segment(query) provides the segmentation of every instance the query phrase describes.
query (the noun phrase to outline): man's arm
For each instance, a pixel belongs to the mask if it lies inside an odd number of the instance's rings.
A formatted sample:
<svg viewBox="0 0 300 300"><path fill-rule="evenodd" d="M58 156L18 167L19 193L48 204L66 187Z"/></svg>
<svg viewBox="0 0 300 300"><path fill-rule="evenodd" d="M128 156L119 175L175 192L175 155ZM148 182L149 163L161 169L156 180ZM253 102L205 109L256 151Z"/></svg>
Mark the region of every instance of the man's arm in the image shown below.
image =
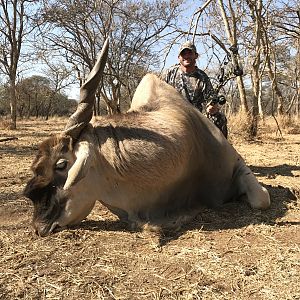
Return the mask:
<svg viewBox="0 0 300 300"><path fill-rule="evenodd" d="M210 79L205 73L205 85L204 94L204 98L207 105L211 100L216 98L217 97L217 93L214 89Z"/></svg>

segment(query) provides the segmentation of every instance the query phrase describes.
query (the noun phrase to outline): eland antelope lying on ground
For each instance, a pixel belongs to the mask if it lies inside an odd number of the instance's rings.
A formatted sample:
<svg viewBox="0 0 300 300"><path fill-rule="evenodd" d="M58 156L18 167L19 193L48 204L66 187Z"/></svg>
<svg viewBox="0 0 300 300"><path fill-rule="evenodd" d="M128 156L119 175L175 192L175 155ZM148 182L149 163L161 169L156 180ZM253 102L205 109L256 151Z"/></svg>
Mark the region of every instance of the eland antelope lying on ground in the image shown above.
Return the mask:
<svg viewBox="0 0 300 300"><path fill-rule="evenodd" d="M183 99L177 91L154 75L146 75L136 90L130 110L124 114L102 117L97 121L90 123L96 90L101 79L108 52L108 41L106 41L94 68L81 88L79 105L75 113L71 116L65 129L61 134L49 138L40 144L38 153L32 165L33 177L27 184L24 194L33 201L34 209L33 222L36 232L42 237L52 232L54 228L79 223L89 214L98 200L121 219L133 224L139 223L162 224L172 218L192 214L202 205L213 207L221 205L227 201L244 196L253 208L265 209L271 204L267 190L261 186L241 157L212 123L191 105Z"/></svg>

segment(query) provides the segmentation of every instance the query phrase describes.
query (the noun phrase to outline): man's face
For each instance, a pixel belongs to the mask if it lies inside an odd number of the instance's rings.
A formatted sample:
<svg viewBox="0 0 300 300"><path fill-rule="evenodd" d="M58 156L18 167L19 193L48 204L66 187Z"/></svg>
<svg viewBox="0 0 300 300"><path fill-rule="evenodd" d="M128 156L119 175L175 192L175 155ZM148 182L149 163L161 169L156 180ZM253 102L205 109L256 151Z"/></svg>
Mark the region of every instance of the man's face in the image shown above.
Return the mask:
<svg viewBox="0 0 300 300"><path fill-rule="evenodd" d="M178 56L180 64L185 67L192 67L196 65L196 59L198 58L198 54L193 51L189 49L184 49Z"/></svg>

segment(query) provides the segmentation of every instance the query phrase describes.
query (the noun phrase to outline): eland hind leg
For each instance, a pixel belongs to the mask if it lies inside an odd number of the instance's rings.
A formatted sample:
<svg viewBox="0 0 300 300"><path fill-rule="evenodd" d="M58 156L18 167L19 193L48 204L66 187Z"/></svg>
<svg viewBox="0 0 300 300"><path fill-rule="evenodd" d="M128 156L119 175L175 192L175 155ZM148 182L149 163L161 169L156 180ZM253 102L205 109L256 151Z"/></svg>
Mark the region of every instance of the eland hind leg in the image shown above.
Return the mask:
<svg viewBox="0 0 300 300"><path fill-rule="evenodd" d="M260 185L258 181L255 176L250 169L250 168L245 165L243 165L239 170L237 181L239 193L239 196L246 196L246 200L252 208L259 209L267 209L270 205L270 197L267 189Z"/></svg>

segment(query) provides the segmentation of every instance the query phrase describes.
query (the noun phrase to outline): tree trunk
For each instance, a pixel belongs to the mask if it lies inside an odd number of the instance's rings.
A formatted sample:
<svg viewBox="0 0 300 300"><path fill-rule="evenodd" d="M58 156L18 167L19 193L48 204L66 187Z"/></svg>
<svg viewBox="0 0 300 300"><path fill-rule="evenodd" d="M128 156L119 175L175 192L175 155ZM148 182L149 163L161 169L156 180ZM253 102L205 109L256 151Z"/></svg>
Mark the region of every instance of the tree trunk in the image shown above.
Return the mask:
<svg viewBox="0 0 300 300"><path fill-rule="evenodd" d="M296 73L296 114L298 121L300 117L300 111L299 107L300 103L300 36L298 36L297 43L297 48ZM297 12L299 27L300 25L300 8Z"/></svg>
<svg viewBox="0 0 300 300"><path fill-rule="evenodd" d="M268 76L270 80L272 83L272 88L277 98L277 113L280 115L282 115L284 110L283 107L283 103L284 101L282 93L280 89L279 88L276 76L276 71L274 72L272 68L272 62L271 64L270 54L265 52L267 69L268 69ZM264 44L264 49L266 49L266 44ZM271 47L271 45L267 45L267 47ZM263 43L266 43L263 38ZM276 61L275 64L276 66Z"/></svg>
<svg viewBox="0 0 300 300"><path fill-rule="evenodd" d="M52 104L52 97L54 96L50 96L48 105L46 111L46 115L45 120L48 120L49 118L51 108Z"/></svg>
<svg viewBox="0 0 300 300"><path fill-rule="evenodd" d="M28 107L27 118L29 119L31 115L31 97L29 94L28 99Z"/></svg>
<svg viewBox="0 0 300 300"><path fill-rule="evenodd" d="M262 11L262 0L258 0L254 2L250 1L246 1L249 7L251 12L252 18L255 22L254 33L255 39L253 42L255 45L255 56L253 60L251 74L253 97L251 113L251 120L249 130L249 134L251 138L257 136L258 125L259 115L259 102L260 92L261 78L259 69L261 64L261 54L262 46L261 48L262 32L262 23L261 19ZM261 114L263 113L261 110Z"/></svg>
<svg viewBox="0 0 300 300"><path fill-rule="evenodd" d="M261 119L263 120L264 118L264 114L262 104L262 80L260 80L259 85L258 100L258 113Z"/></svg>
<svg viewBox="0 0 300 300"><path fill-rule="evenodd" d="M100 107L101 103L100 102L101 98L100 97L99 92L97 92L95 98L96 96L96 102L97 106L96 110L97 112L97 116L100 116Z"/></svg>
<svg viewBox="0 0 300 300"><path fill-rule="evenodd" d="M259 64L254 63L252 67L253 67L252 72L252 76L253 96L252 102L251 117L251 121L249 129L249 133L251 138L255 137L257 135L258 123L259 108L258 103L260 81L259 72L258 67L259 69Z"/></svg>
<svg viewBox="0 0 300 300"><path fill-rule="evenodd" d="M230 18L226 15L226 13L224 5L223 0L218 0L224 25L225 25L226 34L229 41L232 46L236 47L237 43L238 44L236 32L237 31L236 24L235 20L236 20L234 9L233 9L231 1L229 1L229 9L231 14ZM242 76L237 76L236 79L240 98L241 110L241 111L246 112L248 112L248 108L244 84ZM237 55L231 55L232 62L235 67L239 66ZM229 23L229 19L230 19L233 20L231 22L231 28Z"/></svg>
<svg viewBox="0 0 300 300"><path fill-rule="evenodd" d="M9 90L10 98L10 106L11 118L10 129L16 129L17 111L17 105L16 92L15 79L13 76L10 80L10 86Z"/></svg>
<svg viewBox="0 0 300 300"><path fill-rule="evenodd" d="M247 113L249 110L246 97L244 82L241 76L238 76L236 79L239 92L240 100L240 110L245 113Z"/></svg>

